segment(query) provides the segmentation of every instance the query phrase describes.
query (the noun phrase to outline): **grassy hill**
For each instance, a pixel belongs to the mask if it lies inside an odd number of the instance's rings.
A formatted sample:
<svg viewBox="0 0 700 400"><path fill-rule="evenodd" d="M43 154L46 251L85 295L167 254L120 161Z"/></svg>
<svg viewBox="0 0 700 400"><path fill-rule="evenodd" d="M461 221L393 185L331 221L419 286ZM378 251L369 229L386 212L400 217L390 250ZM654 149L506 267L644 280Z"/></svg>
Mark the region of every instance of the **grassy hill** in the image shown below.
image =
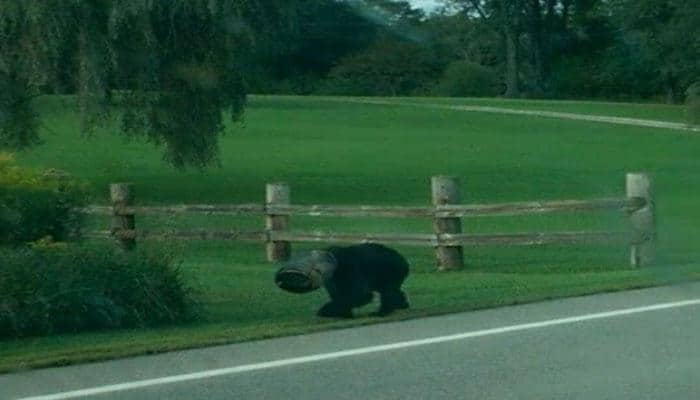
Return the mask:
<svg viewBox="0 0 700 400"><path fill-rule="evenodd" d="M624 174L629 171L648 171L656 181L659 233L659 266L634 271L628 266L627 249L619 246L465 249L468 266L460 272L435 273L432 249L402 248L414 270L405 287L413 308L391 318L396 319L682 281L700 277L700 229L700 184L700 137L682 132L577 121L396 106L357 104L312 97L251 97L244 124L230 126L221 141L221 167L202 172L174 170L163 163L157 150L151 144L123 141L111 124L83 138L69 98L41 98L45 145L17 157L22 165L63 169L88 182L96 203L106 203L109 182L134 181L139 204L218 203L262 202L265 182L284 181L291 185L294 204L364 204L423 205L430 201L429 178L440 173L461 176L463 202L475 203L528 200L581 199L624 195ZM277 290L271 282L275 268L265 263L262 245L211 242L167 244L183 261L183 270L201 290L207 318L193 326L28 339L3 343L0 347L0 371L25 366L40 366L298 333L378 321L363 316L377 305L367 306L354 321L323 321L312 316L326 296L321 291L298 297ZM619 229L625 222L621 215L607 213L528 217L465 219L465 231L473 233L593 229ZM455 99L407 99L418 102L435 101L679 121L683 114L682 108L665 106L582 102L543 102ZM294 218L294 228L316 227L339 231L376 232L430 232L430 220ZM262 226L258 218L179 217L139 220L140 226L245 228ZM105 221L96 220L94 226L104 226Z"/></svg>

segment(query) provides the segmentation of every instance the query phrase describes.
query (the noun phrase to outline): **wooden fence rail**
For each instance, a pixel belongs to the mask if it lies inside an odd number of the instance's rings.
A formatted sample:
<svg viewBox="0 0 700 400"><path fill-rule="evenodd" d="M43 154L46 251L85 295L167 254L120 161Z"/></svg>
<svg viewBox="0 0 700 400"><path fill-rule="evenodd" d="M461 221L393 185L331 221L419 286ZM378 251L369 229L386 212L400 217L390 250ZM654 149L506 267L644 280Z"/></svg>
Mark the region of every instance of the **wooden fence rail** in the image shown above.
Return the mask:
<svg viewBox="0 0 700 400"><path fill-rule="evenodd" d="M425 234L383 233L374 234L356 233L345 233L322 231L305 232L285 231L213 231L203 230L163 230L155 231L143 230L97 231L88 233L88 237L106 239L112 237L119 239L158 240L165 241L174 239L189 240L229 240L255 242L277 241L300 242L324 242L343 243L376 242L408 246L436 247L441 245L446 246L458 246L462 245L477 246L507 245L514 246L531 246L555 244L582 244L613 243L640 244L642 239L637 239L629 232L585 232L527 233L497 234Z"/></svg>
<svg viewBox="0 0 700 400"><path fill-rule="evenodd" d="M395 218L438 217L443 218L454 217L511 216L565 212L591 212L608 210L631 212L645 207L645 201L643 197L622 198L607 198L588 200L570 200L527 202L518 202L494 204L452 205L424 206L384 206L328 205L270 205L252 204L230 205L183 205L161 206L91 206L83 208L84 213L94 215L168 215L189 213L207 215L258 216L270 214L292 216L329 217L388 217Z"/></svg>
<svg viewBox="0 0 700 400"><path fill-rule="evenodd" d="M112 216L112 227L110 231L89 232L87 236L95 238L115 238L125 250L133 249L138 240L220 240L265 242L267 259L275 263L290 258L292 242L344 243L373 242L411 246L435 247L438 266L442 269L458 268L464 264L463 246L485 246L496 245L519 246L535 246L557 244L623 243L630 246L630 261L633 266L649 265L653 260L656 235L654 198L651 181L644 173L629 173L626 180L627 196L623 198L607 198L588 200L566 200L531 202L515 202L496 204L459 204L458 181L453 177L434 177L431 183L433 206L362 206L340 205L291 205L289 186L283 183L267 184L265 204L176 205L172 206L135 206L133 186L129 184L114 184L110 187L112 206L90 206L82 209L87 214ZM625 212L630 218L630 230L623 232L564 232L542 233L477 234L462 233L462 219L470 217L532 215L561 212L592 212L605 210ZM382 233L298 232L290 229L291 216L332 217L383 217L398 218L417 217L433 219L434 232L424 234ZM212 215L265 216L265 228L259 231L214 230L163 230L153 231L136 229L136 215L164 214L169 215L185 213Z"/></svg>

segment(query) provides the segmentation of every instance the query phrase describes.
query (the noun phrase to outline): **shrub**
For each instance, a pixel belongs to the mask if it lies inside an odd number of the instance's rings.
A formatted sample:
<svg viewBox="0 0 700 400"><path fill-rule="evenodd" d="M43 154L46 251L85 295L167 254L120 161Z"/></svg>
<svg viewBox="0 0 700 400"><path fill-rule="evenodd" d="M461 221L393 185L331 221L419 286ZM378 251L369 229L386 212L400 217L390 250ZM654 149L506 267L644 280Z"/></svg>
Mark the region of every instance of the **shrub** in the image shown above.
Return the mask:
<svg viewBox="0 0 700 400"><path fill-rule="evenodd" d="M78 236L83 220L81 213L75 209L85 204L86 198L83 188L59 171L52 170L42 173L16 166L11 156L0 153L0 245L16 245L33 241L49 236L56 240L65 240L72 236Z"/></svg>
<svg viewBox="0 0 700 400"><path fill-rule="evenodd" d="M170 256L157 252L134 252L128 254L102 246L81 246L41 242L30 247L0 250L0 337L15 337L112 328L139 327L187 321L196 317L197 309L192 290L184 283L182 275Z"/></svg>
<svg viewBox="0 0 700 400"><path fill-rule="evenodd" d="M388 40L382 40L362 52L344 58L329 73L327 78L320 86L317 93L329 95L396 96L405 96L419 94L433 86L440 69L439 63L432 51L413 43Z"/></svg>
<svg viewBox="0 0 700 400"><path fill-rule="evenodd" d="M693 83L686 91L687 117L688 123L692 125L700 125L700 81Z"/></svg>
<svg viewBox="0 0 700 400"><path fill-rule="evenodd" d="M501 91L501 85L498 74L491 68L467 61L459 61L451 63L447 66L439 82L434 89L434 93L439 96L456 97L490 97L497 96Z"/></svg>

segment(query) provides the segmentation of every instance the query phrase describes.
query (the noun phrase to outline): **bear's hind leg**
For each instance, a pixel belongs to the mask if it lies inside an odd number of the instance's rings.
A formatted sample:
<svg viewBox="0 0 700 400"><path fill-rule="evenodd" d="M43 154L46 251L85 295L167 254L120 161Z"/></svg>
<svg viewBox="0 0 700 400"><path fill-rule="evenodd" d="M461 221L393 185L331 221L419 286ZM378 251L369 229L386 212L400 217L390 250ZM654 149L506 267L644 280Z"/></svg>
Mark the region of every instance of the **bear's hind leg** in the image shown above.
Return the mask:
<svg viewBox="0 0 700 400"><path fill-rule="evenodd" d="M318 310L317 316L321 317L342 318L353 318L353 315L351 306L342 304L337 302L332 301L327 303Z"/></svg>
<svg viewBox="0 0 700 400"><path fill-rule="evenodd" d="M404 292L400 290L396 293L395 301L395 305L396 309L407 309L409 308L409 304L406 297Z"/></svg>
<svg viewBox="0 0 700 400"><path fill-rule="evenodd" d="M409 306L404 293L399 289L393 289L395 290L384 291L380 292L380 298L381 302L379 310L372 315L379 316L384 316L388 315L394 311L398 309L407 309Z"/></svg>
<svg viewBox="0 0 700 400"><path fill-rule="evenodd" d="M367 292L360 294L356 295L352 302L352 306L355 307L361 307L370 303L371 303L374 297L374 293L371 291L367 291Z"/></svg>

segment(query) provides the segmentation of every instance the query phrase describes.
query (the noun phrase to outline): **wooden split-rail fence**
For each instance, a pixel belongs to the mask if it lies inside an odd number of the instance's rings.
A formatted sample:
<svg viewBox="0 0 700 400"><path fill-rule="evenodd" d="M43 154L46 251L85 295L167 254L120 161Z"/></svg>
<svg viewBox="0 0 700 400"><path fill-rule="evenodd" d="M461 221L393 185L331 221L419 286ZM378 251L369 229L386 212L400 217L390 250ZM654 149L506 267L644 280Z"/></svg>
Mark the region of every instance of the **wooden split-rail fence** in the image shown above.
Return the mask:
<svg viewBox="0 0 700 400"><path fill-rule="evenodd" d="M86 213L112 216L112 229L108 231L92 232L91 236L116 238L122 248L129 250L135 248L137 240L152 239L223 240L265 242L267 259L271 262L284 261L291 256L291 242L348 243L372 242L400 245L434 247L439 268L444 269L460 268L464 263L463 247L488 245L529 246L563 244L623 243L630 248L630 263L636 267L651 264L654 258L656 236L654 198L651 180L645 173L629 173L626 177L626 196L618 198L485 204L460 204L458 178L439 175L431 179L432 206L377 206L291 205L290 188L286 183L271 183L266 186L266 204L235 204L159 206L136 206L132 184L116 183L110 186L112 206L91 206L84 209ZM462 230L462 218L484 216L508 216L562 212L592 212L616 209L627 214L630 222L629 229L621 232L573 232L494 234L465 234ZM424 234L390 233L373 234L318 232L299 232L290 230L291 216L348 217L420 217L433 219L433 232ZM265 227L259 231L183 230L152 231L136 229L136 215L163 214L176 214L195 213L211 215L259 215L265 217Z"/></svg>

